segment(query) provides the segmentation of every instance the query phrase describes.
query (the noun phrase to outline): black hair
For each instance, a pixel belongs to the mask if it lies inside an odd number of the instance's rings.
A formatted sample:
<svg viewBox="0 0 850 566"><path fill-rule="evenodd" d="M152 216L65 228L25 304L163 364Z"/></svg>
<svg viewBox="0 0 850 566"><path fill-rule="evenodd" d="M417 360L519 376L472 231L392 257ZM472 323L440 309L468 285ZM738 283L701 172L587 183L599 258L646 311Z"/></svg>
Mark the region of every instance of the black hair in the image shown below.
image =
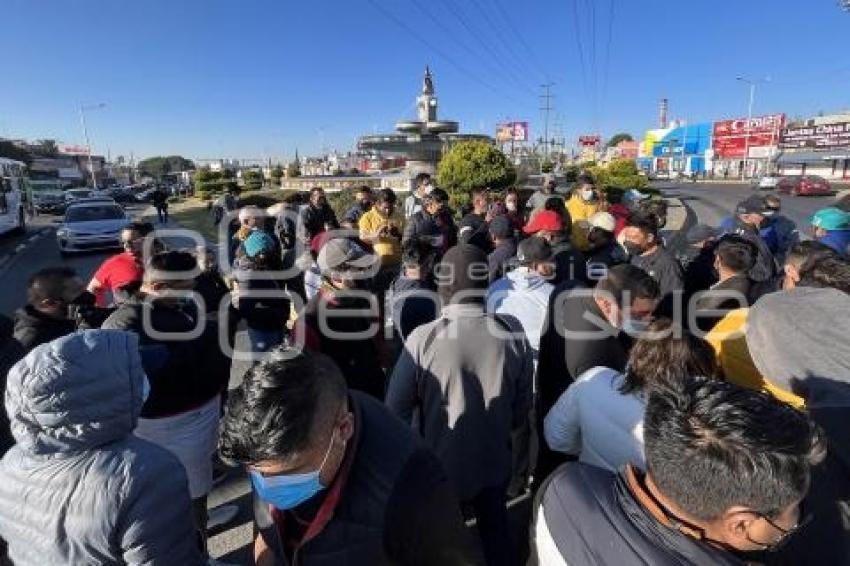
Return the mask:
<svg viewBox="0 0 850 566"><path fill-rule="evenodd" d="M45 300L50 300L59 301L64 300L65 288L68 281L78 276L77 272L72 268L64 266L58 266L41 269L30 277L27 284L27 299L28 303L34 305Z"/></svg>
<svg viewBox="0 0 850 566"><path fill-rule="evenodd" d="M826 447L821 431L805 414L763 392L739 387L728 382L684 375L681 380L667 381L651 389L644 419L644 443L647 471L660 492L688 514L704 521L714 520L734 506L744 506L763 516L775 518L790 505L802 498L808 490L811 468L823 459Z"/></svg>
<svg viewBox="0 0 850 566"><path fill-rule="evenodd" d="M362 185L357 188L355 192L357 193L355 194L372 194L372 188L367 185Z"/></svg>
<svg viewBox="0 0 850 566"><path fill-rule="evenodd" d="M652 235L657 238L659 227L659 221L658 216L646 210L635 210L629 217L626 226L636 228L648 235Z"/></svg>
<svg viewBox="0 0 850 566"><path fill-rule="evenodd" d="M625 308L629 306L637 299L658 299L660 295L660 289L658 284L646 271L631 264L621 264L609 268L605 277L596 284L596 291L609 294L613 297L620 308ZM626 297L630 299L629 305L623 304Z"/></svg>
<svg viewBox="0 0 850 566"><path fill-rule="evenodd" d="M448 193L444 190L439 188L434 188L426 197L426 199L442 204L447 204L449 201L449 197Z"/></svg>
<svg viewBox="0 0 850 566"><path fill-rule="evenodd" d="M755 264L755 260L757 253L755 246L750 242L738 235L731 234L725 236L720 240L715 248L715 254L723 266L737 274L749 272Z"/></svg>
<svg viewBox="0 0 850 566"><path fill-rule="evenodd" d="M421 266L426 264L432 255L431 246L424 240L414 236L402 243L402 263L406 266Z"/></svg>
<svg viewBox="0 0 850 566"><path fill-rule="evenodd" d="M415 182L417 187L421 185L426 182L431 180L431 175L427 173L422 172L422 173L417 174L415 178Z"/></svg>
<svg viewBox="0 0 850 566"><path fill-rule="evenodd" d="M386 203L395 204L397 201L397 196L393 190L388 188L380 190L377 195L376 199L378 203Z"/></svg>
<svg viewBox="0 0 850 566"><path fill-rule="evenodd" d="M125 226L121 231L131 231L137 234L142 237L145 237L154 231L154 226L150 222L134 221Z"/></svg>
<svg viewBox="0 0 850 566"><path fill-rule="evenodd" d="M835 254L834 255L821 257L809 264L805 270L801 270L800 279L797 285L803 287L830 288L836 289L848 294L850 294L850 261Z"/></svg>
<svg viewBox="0 0 850 566"><path fill-rule="evenodd" d="M230 392L222 421L218 448L222 459L237 464L254 464L261 461L287 459L307 448L315 432L332 423L347 394L346 382L337 366L323 354L304 352L297 353L282 347L272 351L268 357L251 368L246 374L240 388Z"/></svg>
<svg viewBox="0 0 850 566"><path fill-rule="evenodd" d="M837 256L835 250L820 242L813 240L807 240L793 245L786 254L785 263L793 265L797 268L801 276L817 261L824 258Z"/></svg>
<svg viewBox="0 0 850 566"><path fill-rule="evenodd" d="M310 194L311 196L316 193L320 191L324 192L324 188L319 186L315 186L310 189Z"/></svg>
<svg viewBox="0 0 850 566"><path fill-rule="evenodd" d="M154 280L158 280L157 275L162 273L187 272L197 269L197 261L195 257L192 253L185 251L168 251L154 254L151 258L145 271L147 279Z"/></svg>

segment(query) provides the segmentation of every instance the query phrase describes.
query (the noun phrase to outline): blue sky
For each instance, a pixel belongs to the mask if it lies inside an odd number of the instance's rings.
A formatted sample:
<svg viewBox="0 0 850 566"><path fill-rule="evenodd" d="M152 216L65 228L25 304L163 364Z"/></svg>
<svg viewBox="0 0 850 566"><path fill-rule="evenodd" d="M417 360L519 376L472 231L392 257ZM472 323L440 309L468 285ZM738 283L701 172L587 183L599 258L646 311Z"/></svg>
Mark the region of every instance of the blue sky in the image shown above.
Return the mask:
<svg viewBox="0 0 850 566"><path fill-rule="evenodd" d="M192 157L280 157L317 152L323 146L349 149L359 134L391 130L395 119L412 115L424 65L432 65L443 118L460 120L463 131L492 133L495 123L507 117L530 120L534 138L542 133L539 84L554 81L554 122L559 122L569 143L581 133L627 131L638 135L656 125L658 99L669 97L672 117L695 122L746 115L747 91L735 76L772 77L757 92L755 114L783 112L805 116L850 108L850 19L833 0L317 0L311 2L238 0L4 0L0 39L3 61L0 85L0 136L83 141L76 105L105 102L107 107L88 115L96 152L142 156L177 153Z"/></svg>

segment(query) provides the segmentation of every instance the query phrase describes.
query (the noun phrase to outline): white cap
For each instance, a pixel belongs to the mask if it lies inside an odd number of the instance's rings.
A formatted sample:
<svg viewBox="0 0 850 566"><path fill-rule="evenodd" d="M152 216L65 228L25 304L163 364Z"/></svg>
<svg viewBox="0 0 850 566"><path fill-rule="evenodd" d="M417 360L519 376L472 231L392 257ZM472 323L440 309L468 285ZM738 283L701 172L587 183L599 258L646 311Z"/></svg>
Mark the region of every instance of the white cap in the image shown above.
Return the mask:
<svg viewBox="0 0 850 566"><path fill-rule="evenodd" d="M600 228L609 232L614 232L616 227L616 219L610 212L598 212L589 218L589 222L590 226Z"/></svg>
<svg viewBox="0 0 850 566"><path fill-rule="evenodd" d="M242 223L249 218L260 218L264 216L264 211L258 207L254 205L248 205L240 209L238 213L238 220Z"/></svg>

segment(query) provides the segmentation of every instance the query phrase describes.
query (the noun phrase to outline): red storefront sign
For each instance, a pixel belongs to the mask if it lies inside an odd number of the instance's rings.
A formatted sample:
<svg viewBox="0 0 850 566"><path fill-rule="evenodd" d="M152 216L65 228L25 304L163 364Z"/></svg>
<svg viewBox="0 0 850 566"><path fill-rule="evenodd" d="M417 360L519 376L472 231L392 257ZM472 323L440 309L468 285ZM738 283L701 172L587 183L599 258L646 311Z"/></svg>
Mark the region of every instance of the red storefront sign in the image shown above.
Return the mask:
<svg viewBox="0 0 850 566"><path fill-rule="evenodd" d="M591 147L598 146L601 142L601 137L598 135L581 135L579 138L579 145L583 147Z"/></svg>
<svg viewBox="0 0 850 566"><path fill-rule="evenodd" d="M757 117L753 117L748 124L746 118L714 122L712 147L716 158L723 159L744 159L748 147L757 147L776 146L779 140L780 132L785 123L785 113ZM746 140L749 133L749 142Z"/></svg>

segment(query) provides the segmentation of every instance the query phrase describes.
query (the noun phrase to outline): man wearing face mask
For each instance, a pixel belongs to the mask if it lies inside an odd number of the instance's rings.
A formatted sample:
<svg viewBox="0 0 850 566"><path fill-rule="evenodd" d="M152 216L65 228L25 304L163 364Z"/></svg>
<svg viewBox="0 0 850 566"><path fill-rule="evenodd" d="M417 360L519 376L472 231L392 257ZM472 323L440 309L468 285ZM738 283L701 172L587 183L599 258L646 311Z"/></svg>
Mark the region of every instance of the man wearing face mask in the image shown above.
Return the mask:
<svg viewBox="0 0 850 566"><path fill-rule="evenodd" d="M84 291L83 284L76 272L70 267L56 267L44 269L36 273L30 278L27 288L27 304L15 312L14 337L27 352L37 346L76 331L76 322L72 310L73 305Z"/></svg>
<svg viewBox="0 0 850 566"><path fill-rule="evenodd" d="M199 272L195 257L187 252L172 251L157 254L151 258L141 287L104 322L102 328L131 331L139 335L140 351L150 385L150 394L142 408L135 435L166 448L178 458L186 470L198 529L205 531L207 513L206 498L212 487L212 462L218 427L221 394L228 383L230 364L218 344L218 328L214 323L196 318L198 308L186 308L187 301L193 301L194 278ZM196 331L201 334L193 338Z"/></svg>
<svg viewBox="0 0 850 566"><path fill-rule="evenodd" d="M454 222L447 209L449 200L448 194L443 189L435 188L423 198L423 207L409 219L404 228L402 240L403 244L414 238L422 242L429 242L435 254L435 261L439 260L445 252L457 242L457 233Z"/></svg>
<svg viewBox="0 0 850 566"><path fill-rule="evenodd" d="M407 221L422 209L425 196L431 193L435 187L434 186L430 175L426 173L419 173L415 179L415 188L412 194L405 199L404 206L404 217Z"/></svg>
<svg viewBox="0 0 850 566"><path fill-rule="evenodd" d="M247 466L254 489L254 519L257 535L253 546L257 566L311 564L481 565L480 551L463 525L457 501L440 465L432 453L418 444L415 434L367 395L347 389L341 372L327 356L280 348L247 373L241 387L230 394L218 449L223 459Z"/></svg>
<svg viewBox="0 0 850 566"><path fill-rule="evenodd" d="M590 178L580 178L566 205L572 221L571 232L573 243L580 251L586 251L589 246L587 239L587 224L590 218L603 209L598 192Z"/></svg>
<svg viewBox="0 0 850 566"><path fill-rule="evenodd" d="M380 262L376 256L367 253L348 238L333 238L325 242L318 254L316 262L321 273L321 286L317 293L306 305L303 312L303 323L294 327L294 342L313 352L323 353L331 358L341 370L349 388L365 392L379 399L383 399L386 377L381 366L378 343L380 337L379 312L376 296L369 288L369 283L380 268Z"/></svg>
<svg viewBox="0 0 850 566"><path fill-rule="evenodd" d="M620 372L624 371L632 341L630 335L638 334L648 325L658 304L659 290L657 282L644 271L630 264L622 264L610 268L594 289L577 288L559 293L558 289L552 294L543 335L540 344L540 362L537 369L538 401L538 432L543 436L542 420L569 385L586 371L598 366L610 368ZM535 478L543 479L563 461L563 456L554 453L541 443L541 452Z"/></svg>
<svg viewBox="0 0 850 566"><path fill-rule="evenodd" d="M113 303L120 303L124 295L120 289L130 284L141 282L144 271L143 267L145 260L143 256L145 238L155 230L149 222L133 222L122 230L120 237L124 252L107 259L97 270L88 285L87 290L96 296L96 303L98 307L107 307L109 303L106 293L111 293Z"/></svg>
<svg viewBox="0 0 850 566"><path fill-rule="evenodd" d="M622 233L624 247L630 256L630 263L644 270L658 282L663 309L666 314L672 314L672 306L675 299L674 293L683 291L684 285L681 266L673 254L668 251L662 244L660 239L657 219L653 214L637 210L630 218Z"/></svg>

